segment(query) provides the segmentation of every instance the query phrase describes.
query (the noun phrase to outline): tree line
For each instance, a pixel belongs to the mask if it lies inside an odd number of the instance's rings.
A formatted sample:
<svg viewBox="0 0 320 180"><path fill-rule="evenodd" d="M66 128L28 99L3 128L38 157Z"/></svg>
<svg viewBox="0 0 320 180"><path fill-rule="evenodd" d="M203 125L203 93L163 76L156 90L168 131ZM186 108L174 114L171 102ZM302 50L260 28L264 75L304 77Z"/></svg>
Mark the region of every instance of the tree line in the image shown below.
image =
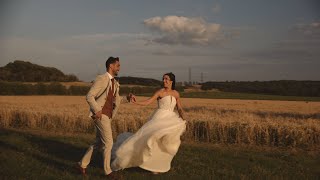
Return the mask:
<svg viewBox="0 0 320 180"><path fill-rule="evenodd" d="M261 94L275 95L290 96L301 96L320 97L320 81L306 81L284 80L278 81L260 81L246 82L242 81L218 82L209 82L203 83L201 88L204 90L208 90L217 89L221 91L228 92L250 93Z"/></svg>
<svg viewBox="0 0 320 180"><path fill-rule="evenodd" d="M0 95L86 95L88 92L90 88L89 86L77 86L73 85L68 88L60 83L58 82L52 82L48 84L45 84L41 82L39 82L35 84L28 84L20 82L10 82L0 81ZM119 94L124 94L133 93L139 95L144 94L148 94L153 93L161 87L155 86L141 87L137 86L135 87L122 87L121 86Z"/></svg>

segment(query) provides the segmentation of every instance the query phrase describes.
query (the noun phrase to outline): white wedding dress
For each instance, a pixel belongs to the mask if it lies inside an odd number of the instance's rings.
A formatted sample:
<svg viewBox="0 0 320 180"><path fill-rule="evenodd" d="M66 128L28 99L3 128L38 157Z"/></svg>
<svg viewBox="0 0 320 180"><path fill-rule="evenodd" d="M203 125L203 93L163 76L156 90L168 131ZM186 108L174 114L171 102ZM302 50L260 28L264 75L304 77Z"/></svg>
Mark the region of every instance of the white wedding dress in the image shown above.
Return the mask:
<svg viewBox="0 0 320 180"><path fill-rule="evenodd" d="M186 122L178 116L179 115L173 111L176 105L176 99L172 96L166 96L158 100L158 107L147 123L142 126L136 133L123 133L118 136L116 141L113 146L112 153L112 160L111 167L113 171L131 167L140 167L147 170L155 172L166 172L170 170L172 160L179 148L181 142L180 137L186 128Z"/></svg>

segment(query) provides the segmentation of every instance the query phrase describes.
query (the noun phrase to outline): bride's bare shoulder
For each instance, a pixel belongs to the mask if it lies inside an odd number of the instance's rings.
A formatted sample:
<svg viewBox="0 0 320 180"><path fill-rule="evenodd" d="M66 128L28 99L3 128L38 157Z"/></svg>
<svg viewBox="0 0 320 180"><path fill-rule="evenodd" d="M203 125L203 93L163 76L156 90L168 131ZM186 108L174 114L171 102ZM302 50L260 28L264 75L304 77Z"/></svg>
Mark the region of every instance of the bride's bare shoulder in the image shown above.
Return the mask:
<svg viewBox="0 0 320 180"><path fill-rule="evenodd" d="M157 93L161 93L164 92L164 88L160 88L162 89L157 90Z"/></svg>
<svg viewBox="0 0 320 180"><path fill-rule="evenodd" d="M165 88L162 88L158 90L154 93L157 95L159 95L163 93L164 89Z"/></svg>
<svg viewBox="0 0 320 180"><path fill-rule="evenodd" d="M173 93L176 98L176 99L180 98L180 95L178 91L174 90L173 89Z"/></svg>

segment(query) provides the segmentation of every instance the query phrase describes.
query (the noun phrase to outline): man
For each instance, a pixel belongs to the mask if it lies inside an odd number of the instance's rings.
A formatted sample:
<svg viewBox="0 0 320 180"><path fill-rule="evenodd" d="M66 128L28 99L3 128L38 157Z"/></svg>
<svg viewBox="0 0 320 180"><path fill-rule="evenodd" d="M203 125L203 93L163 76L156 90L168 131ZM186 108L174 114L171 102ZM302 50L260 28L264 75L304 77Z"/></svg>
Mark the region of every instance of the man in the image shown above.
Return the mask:
<svg viewBox="0 0 320 180"><path fill-rule="evenodd" d="M96 141L90 146L80 162L78 162L78 167L81 173L84 175L86 174L85 170L87 166L90 162L93 150L98 148L102 148L103 152L103 161L104 173L109 176L112 172L110 167L111 151L113 143L111 124L111 121L114 117L121 103L130 102L131 99L136 98L131 94L127 95L129 96L123 97L119 96L119 84L114 78L120 70L120 65L119 58L109 57L106 63L106 68L107 72L105 74L97 76L86 97L86 99L90 107L90 112L89 116L94 120L94 124L96 128Z"/></svg>

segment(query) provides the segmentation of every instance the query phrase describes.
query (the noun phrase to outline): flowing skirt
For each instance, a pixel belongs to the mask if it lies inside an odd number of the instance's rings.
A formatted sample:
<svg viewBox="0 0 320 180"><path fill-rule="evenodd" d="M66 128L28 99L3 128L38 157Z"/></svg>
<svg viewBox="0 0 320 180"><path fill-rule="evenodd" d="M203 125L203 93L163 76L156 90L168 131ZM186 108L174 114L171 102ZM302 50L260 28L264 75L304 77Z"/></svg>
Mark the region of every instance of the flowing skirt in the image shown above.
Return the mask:
<svg viewBox="0 0 320 180"><path fill-rule="evenodd" d="M114 171L131 167L140 167L147 170L155 172L166 172L170 170L171 166L171 161L177 152L180 145L181 144L180 137L186 128L186 122L180 118L175 112L158 108L151 117L149 121L140 128L135 134L129 133L123 133L118 136L112 150L112 158L113 159L111 166Z"/></svg>

